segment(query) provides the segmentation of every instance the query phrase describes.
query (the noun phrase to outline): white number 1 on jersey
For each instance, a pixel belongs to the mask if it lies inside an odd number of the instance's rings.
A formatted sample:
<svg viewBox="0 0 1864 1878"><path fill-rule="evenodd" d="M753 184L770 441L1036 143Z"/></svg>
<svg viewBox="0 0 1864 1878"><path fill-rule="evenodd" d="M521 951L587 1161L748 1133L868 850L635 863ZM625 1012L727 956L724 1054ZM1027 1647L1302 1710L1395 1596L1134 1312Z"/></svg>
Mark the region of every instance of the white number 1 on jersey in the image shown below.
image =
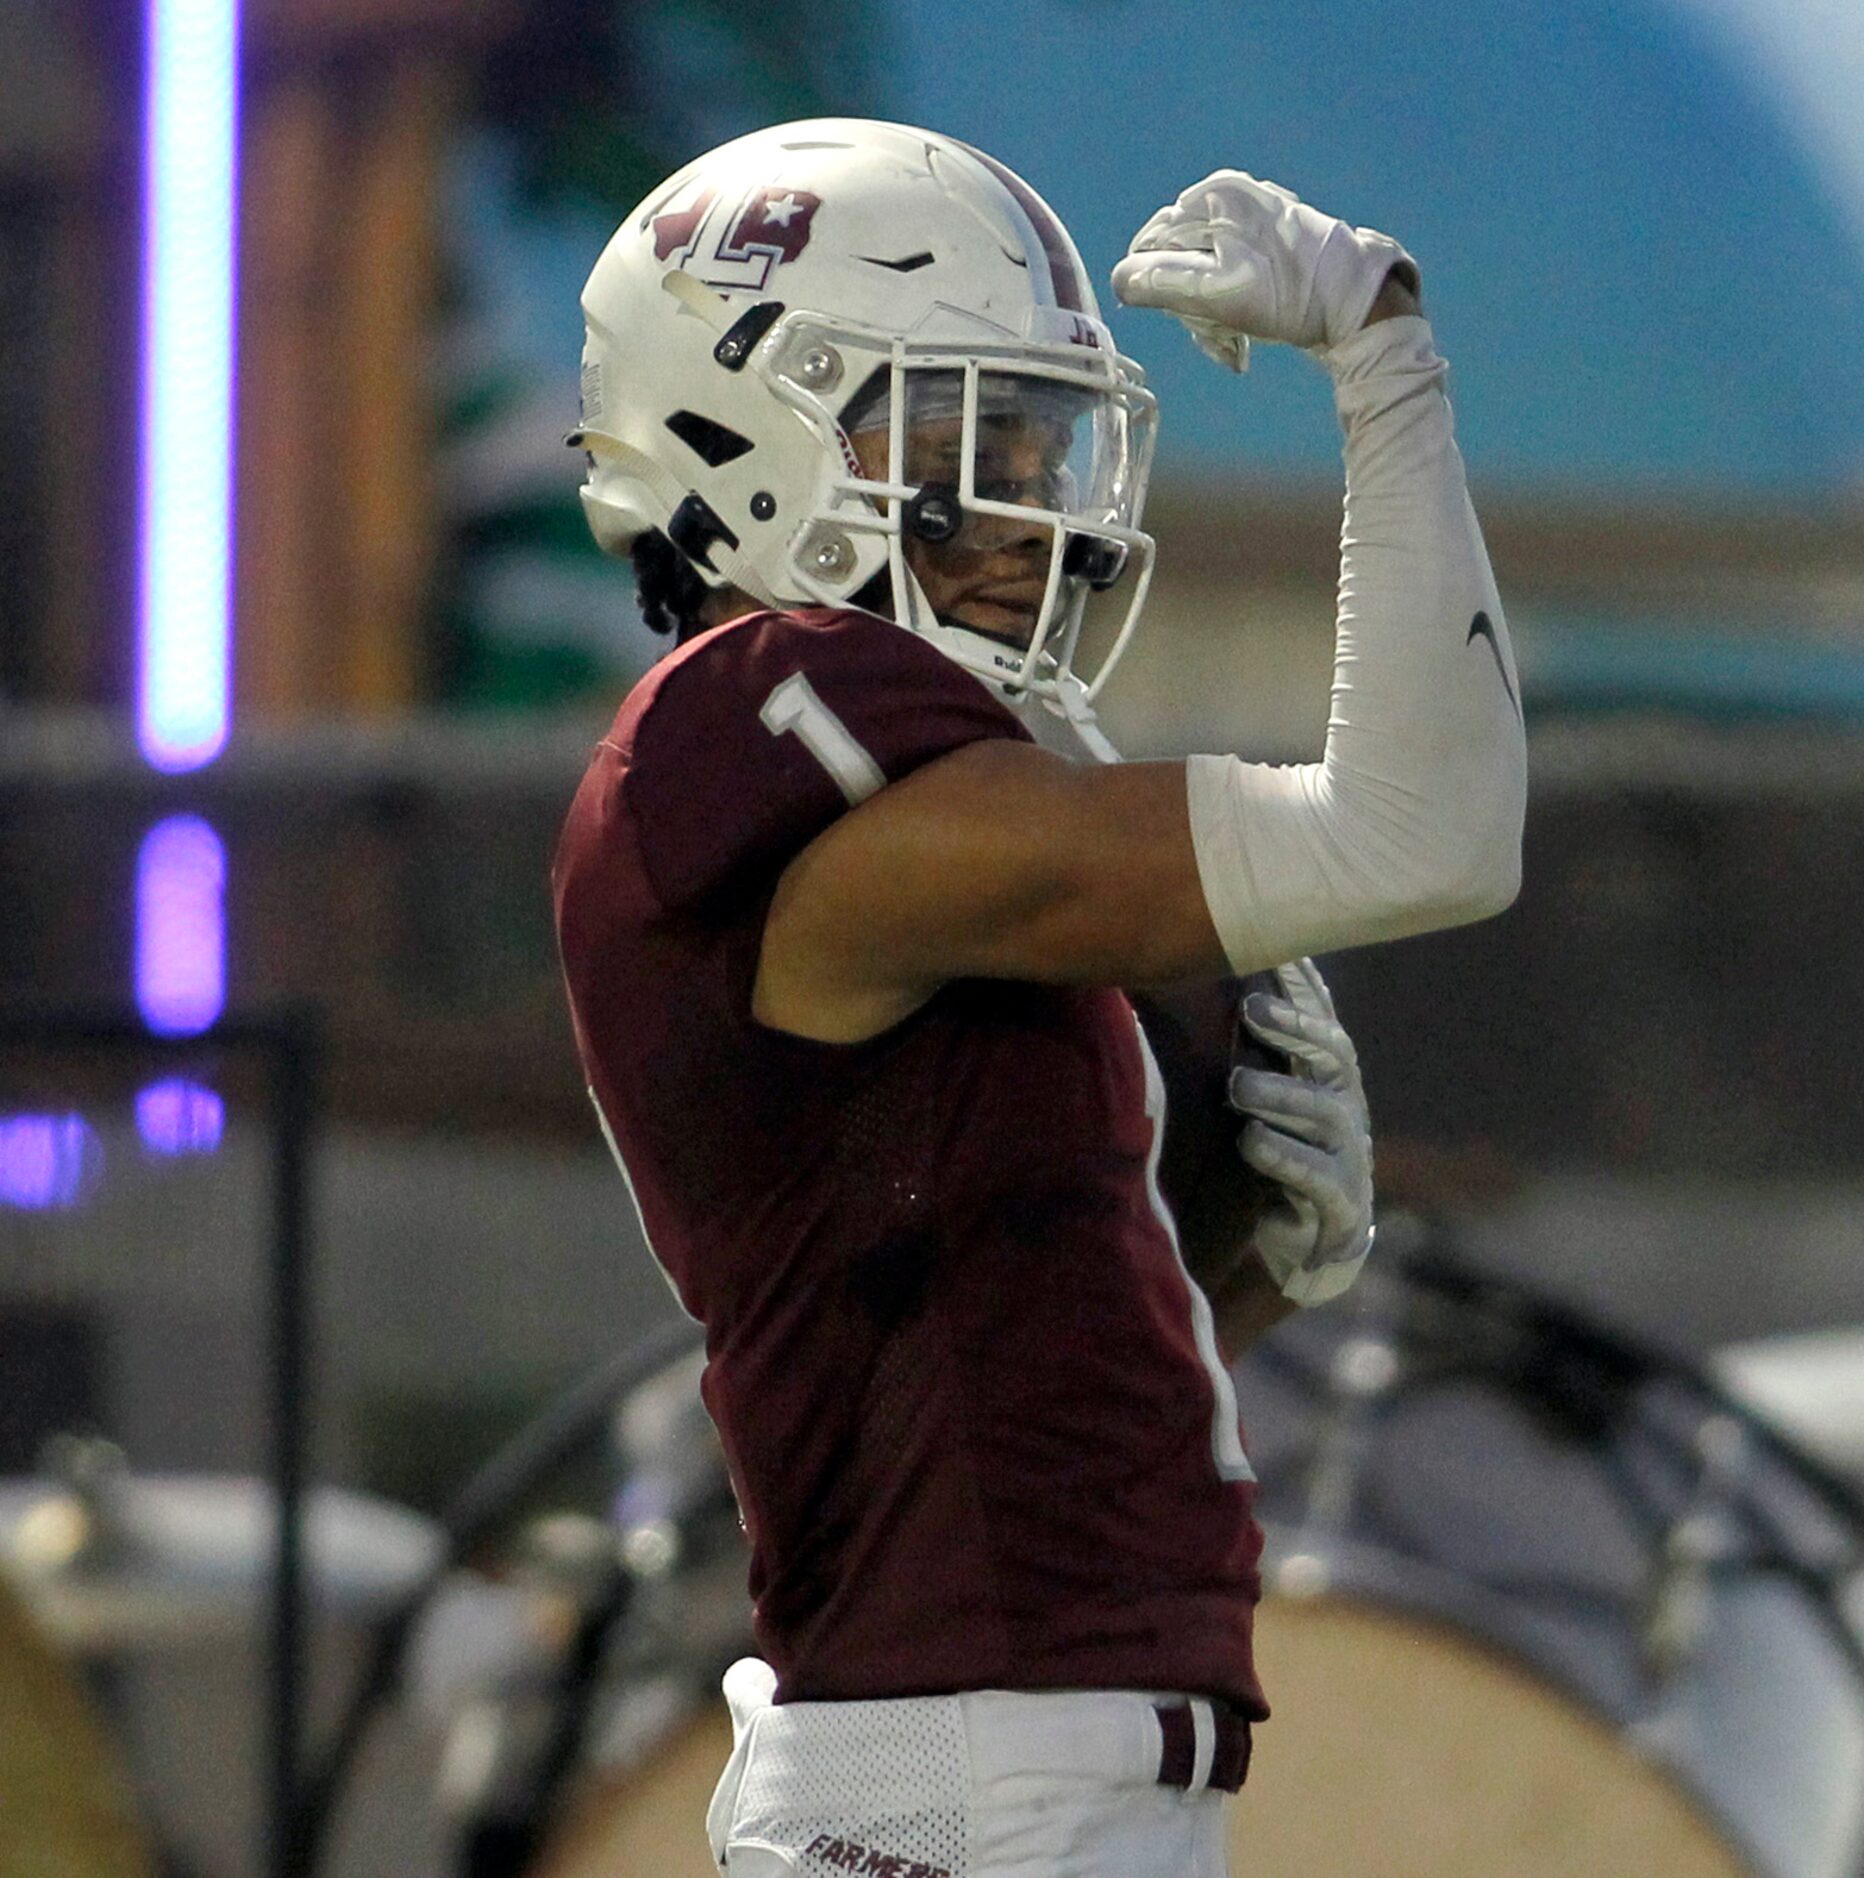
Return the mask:
<svg viewBox="0 0 1864 1878"><path fill-rule="evenodd" d="M760 708L760 719L774 736L793 732L836 784L852 808L882 789L885 779L880 767L833 710L821 699L803 673L794 673L774 687Z"/></svg>

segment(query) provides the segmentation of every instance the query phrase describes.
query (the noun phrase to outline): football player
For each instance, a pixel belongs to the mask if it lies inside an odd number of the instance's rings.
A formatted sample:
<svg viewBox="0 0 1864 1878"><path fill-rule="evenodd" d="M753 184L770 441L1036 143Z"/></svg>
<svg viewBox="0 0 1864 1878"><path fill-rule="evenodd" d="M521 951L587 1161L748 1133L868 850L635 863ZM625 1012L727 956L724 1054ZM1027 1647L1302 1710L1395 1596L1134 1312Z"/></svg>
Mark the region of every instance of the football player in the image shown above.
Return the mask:
<svg viewBox="0 0 1864 1878"><path fill-rule="evenodd" d="M1219 1798L1240 1785L1263 1700L1249 1650L1260 1541L1225 1349L1289 1308L1342 1290L1370 1243L1370 1151L1353 1051L1305 954L1443 927L1499 911L1517 891L1525 761L1513 666L1408 254L1237 171L1217 172L1151 219L1114 275L1123 299L1173 312L1223 365L1240 369L1252 337L1309 348L1330 373L1346 437L1347 484L1333 717L1320 761L1278 769L1218 753L1170 763L1113 763L1091 706L1140 615L1154 546L1141 527L1154 401L1107 331L1076 249L1046 203L1000 163L948 137L888 124L826 119L757 132L681 170L620 226L584 292L583 504L603 546L633 555L645 611L681 641L627 697L572 806L553 875L565 977L590 1090L653 1249L707 1340L705 1388L744 1514L761 1651L726 1677L738 1738L708 1820L715 1857L733 1876L863 1870L920 1878L1181 1878L1224 1870ZM1244 1017L1292 1066L1242 1071L1243 1153L1283 1194L1209 1294L1190 1277L1158 1184L1164 1088L1124 987L1276 970ZM1090 606L1113 611L1093 675L1078 671Z"/></svg>

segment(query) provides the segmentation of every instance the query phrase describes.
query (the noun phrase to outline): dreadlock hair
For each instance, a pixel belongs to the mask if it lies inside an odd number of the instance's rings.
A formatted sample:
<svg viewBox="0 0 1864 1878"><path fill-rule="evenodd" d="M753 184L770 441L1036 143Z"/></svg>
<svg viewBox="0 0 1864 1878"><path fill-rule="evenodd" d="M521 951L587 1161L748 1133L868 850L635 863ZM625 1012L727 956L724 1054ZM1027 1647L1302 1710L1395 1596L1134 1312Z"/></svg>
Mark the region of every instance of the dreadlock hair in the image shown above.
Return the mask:
<svg viewBox="0 0 1864 1878"><path fill-rule="evenodd" d="M655 528L636 537L629 548L634 572L638 605L645 624L656 634L671 634L681 643L705 628L702 613L710 589L665 533Z"/></svg>

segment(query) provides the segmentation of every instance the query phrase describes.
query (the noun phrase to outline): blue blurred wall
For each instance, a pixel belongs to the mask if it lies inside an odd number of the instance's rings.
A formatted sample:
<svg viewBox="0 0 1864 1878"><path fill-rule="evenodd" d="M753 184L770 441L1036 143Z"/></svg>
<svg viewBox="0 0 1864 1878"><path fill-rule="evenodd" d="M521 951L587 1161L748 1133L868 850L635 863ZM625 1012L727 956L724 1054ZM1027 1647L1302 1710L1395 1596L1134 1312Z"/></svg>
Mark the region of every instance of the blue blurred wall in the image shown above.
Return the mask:
<svg viewBox="0 0 1864 1878"><path fill-rule="evenodd" d="M1396 234L1420 257L1438 334L1455 365L1462 434L1481 478L1807 493L1864 487L1864 255L1801 133L1739 61L1735 43L1666 8L1568 0L1561 4L1311 0L1300 7L1212 5L1209 0L916 0L884 11L885 112L975 140L1026 174L1062 214L1101 279L1140 220L1207 169L1228 162L1284 183L1323 207ZM1208 469L1237 458L1298 473L1332 473L1335 436L1301 359L1262 355L1244 388L1226 386L1182 338L1153 318L1115 313L1118 337L1152 372L1163 403L1161 468Z"/></svg>

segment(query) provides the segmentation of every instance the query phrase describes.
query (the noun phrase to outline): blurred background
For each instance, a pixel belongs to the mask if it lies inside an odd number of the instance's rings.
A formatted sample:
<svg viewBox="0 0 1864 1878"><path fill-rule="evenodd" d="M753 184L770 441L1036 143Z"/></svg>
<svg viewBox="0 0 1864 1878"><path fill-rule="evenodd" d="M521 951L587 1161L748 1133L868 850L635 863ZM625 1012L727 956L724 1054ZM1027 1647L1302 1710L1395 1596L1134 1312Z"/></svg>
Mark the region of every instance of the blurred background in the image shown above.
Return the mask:
<svg viewBox="0 0 1864 1878"><path fill-rule="evenodd" d="M1329 963L1366 1066L1395 1262L1408 1246L1719 1379L1832 1481L1864 1481L1864 913L1864 27L1851 0L1665 0L1223 8L1166 0L10 0L0 12L0 1014L0 1550L23 1611L12 1717L90 1767L88 1864L8 1864L0 1808L0 1872L308 1870L283 1797L327 1733L380 1622L443 1556L438 1519L478 1464L564 1389L677 1321L587 1109L558 983L546 885L551 844L591 743L660 646L637 622L627 567L596 554L575 501L580 284L616 220L663 175L718 140L778 119L835 112L922 122L988 148L1046 194L1100 279L1150 212L1210 168L1236 163L1405 242L1418 257L1522 670L1533 776L1523 897L1497 922ZM364 1873L522 1870L514 1795L539 1790L578 1637L641 1660L607 1674L597 1762L636 1767L741 1628L730 1534L697 1544L719 1490L679 1372L644 1399L612 1373L635 1433L600 1432L477 1533L377 1730L325 1869ZM1129 755L1227 748L1282 761L1316 752L1325 722L1338 520L1338 440L1321 374L1268 348L1231 380L1165 320L1110 311L1161 397L1155 600L1104 716ZM1798 1878L1863 1870L1864 1826L1847 1814L1810 1851L1697 1794L1751 1869ZM1694 1470L1624 1567L1644 1612L1722 1450L1690 1436ZM1376 1297L1322 1335L1330 1402L1403 1388L1361 1358ZM1864 1789L1864 1683L1840 1679L1830 1802ZM704 1503L693 1530L639 1502L658 1465ZM1524 1490L1472 1462L1454 1506L1484 1510ZM1838 1605L1829 1571L1792 1624L1808 1644ZM1487 1376L1492 1401L1532 1395L1518 1349ZM1633 1698L1597 1685L1584 1698L1622 1730ZM76 1790L20 1762L62 1819Z"/></svg>

